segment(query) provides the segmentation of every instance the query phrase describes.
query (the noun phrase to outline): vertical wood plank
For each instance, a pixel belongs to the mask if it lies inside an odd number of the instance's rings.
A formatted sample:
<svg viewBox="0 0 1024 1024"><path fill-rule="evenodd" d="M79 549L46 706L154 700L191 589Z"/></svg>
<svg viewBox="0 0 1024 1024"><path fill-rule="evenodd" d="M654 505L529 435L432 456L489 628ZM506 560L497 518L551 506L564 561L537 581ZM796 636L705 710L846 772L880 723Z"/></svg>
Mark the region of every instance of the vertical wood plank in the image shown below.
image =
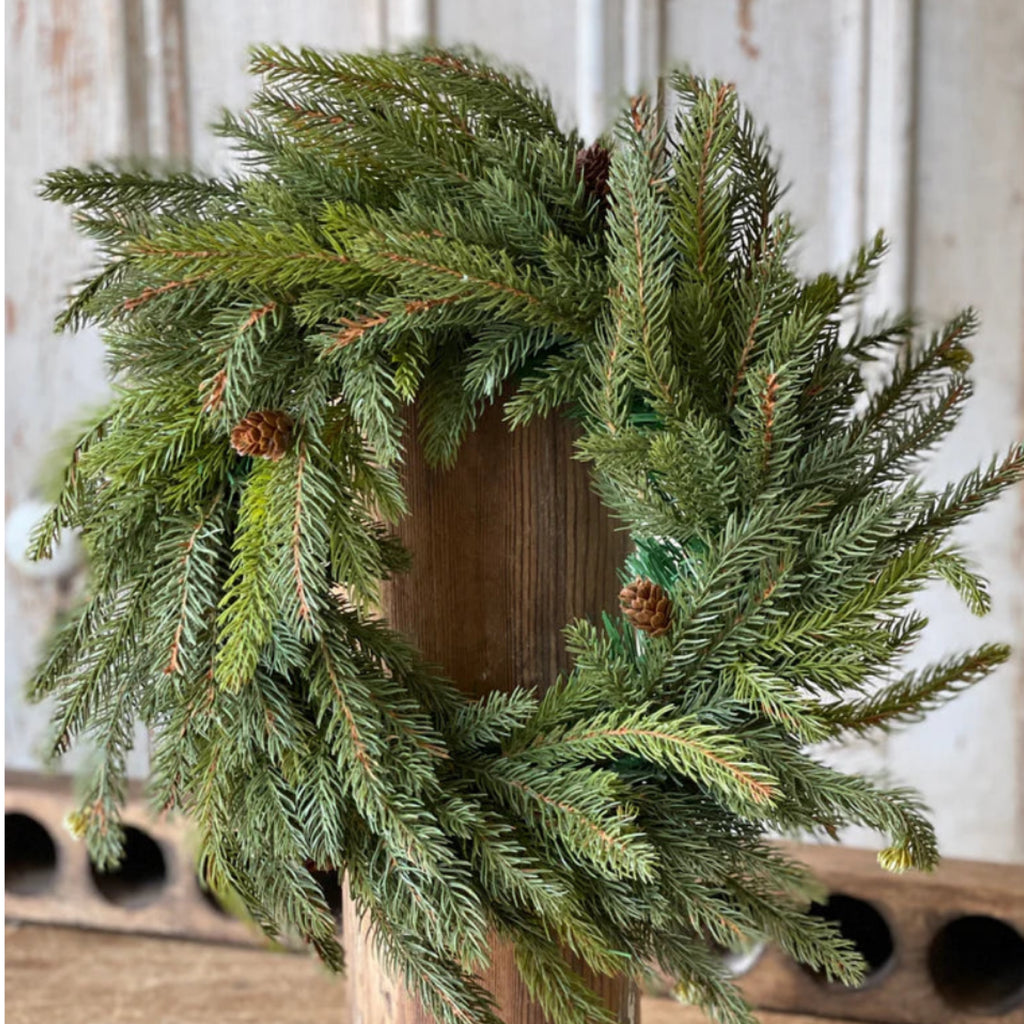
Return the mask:
<svg viewBox="0 0 1024 1024"><path fill-rule="evenodd" d="M160 0L158 29L159 33L162 71L161 96L166 127L166 155L178 161L186 161L191 155L191 126L189 92L189 74L184 0Z"/></svg>
<svg viewBox="0 0 1024 1024"><path fill-rule="evenodd" d="M393 48L432 40L436 34L436 18L433 0L385 0L387 9L386 18L386 47Z"/></svg>
<svg viewBox="0 0 1024 1024"><path fill-rule="evenodd" d="M867 41L869 58L866 86L865 184L863 238L869 238L881 227L889 239L889 253L879 272L864 311L870 316L907 308L911 302L912 244L911 230L914 180L915 122L917 102L916 57L916 0L870 0Z"/></svg>
<svg viewBox="0 0 1024 1024"><path fill-rule="evenodd" d="M566 0L540 5L533 0L505 0L501 3L482 4L477 0L437 0L437 33L439 41L447 45L470 43L499 60L523 67L550 91L555 106L565 124L576 123L577 55L576 50L576 0Z"/></svg>
<svg viewBox="0 0 1024 1024"><path fill-rule="evenodd" d="M589 142L598 136L605 127L605 100L607 92L606 47L606 3L602 0L576 0L576 94L577 124L584 139Z"/></svg>
<svg viewBox="0 0 1024 1024"><path fill-rule="evenodd" d="M235 160L225 140L213 137L207 129L223 109L239 110L245 107L259 83L246 72L248 47L260 43L283 44L294 47L307 46L339 50L357 50L380 46L387 40L380 36L389 29L382 22L382 10L376 0L349 0L344 4L333 0L303 0L301 7L272 0L180 0L187 50L187 64L190 147L194 161L205 170L217 170L235 166Z"/></svg>
<svg viewBox="0 0 1024 1024"><path fill-rule="evenodd" d="M403 474L411 515L399 524L398 535L413 557L412 569L387 585L383 599L390 623L409 637L466 692L474 696L522 686L544 690L570 665L560 628L578 615L599 621L601 611L616 609L620 567L626 552L626 535L617 531L591 486L587 468L572 458L576 429L569 421L552 417L509 433L500 404L486 410L448 471L428 467L416 442L417 416L410 414ZM383 974L350 901L345 900L346 960L350 969L350 1011L353 1024L428 1024L429 1020L400 987ZM491 946L492 962L482 976L509 1024L546 1024L547 1018L529 996L507 944L495 941ZM637 1024L636 986L622 978L592 977L580 963L579 969L624 1024Z"/></svg>
<svg viewBox="0 0 1024 1024"><path fill-rule="evenodd" d="M6 5L6 308L6 476L5 515L21 502L39 496L43 470L55 446L57 432L107 395L100 342L93 330L56 337L51 326L71 283L83 277L93 262L88 245L74 234L68 210L37 198L38 179L49 169L126 154L141 143L124 90L130 77L125 54L132 30L118 0L20 0ZM55 615L71 603L73 586L67 581L29 579L6 564L5 720L6 764L24 768L35 767L50 711L45 707L28 707L20 695L41 651L41 643Z"/></svg>
<svg viewBox="0 0 1024 1024"><path fill-rule="evenodd" d="M837 182L831 160L837 143L848 154L851 149L849 122L840 116L849 108L848 88L856 93L861 83L835 77L837 59L854 74L857 70L855 55L851 61L847 31L857 23L847 24L834 4L808 3L803 0L775 0L771 3L748 0L711 4L698 0L668 0L666 12L667 68L688 66L698 73L735 81L740 99L769 130L771 141L781 159L781 179L793 185L785 200L803 233L798 252L800 266L816 272L835 263L835 254L843 249L849 236L847 204L856 203L856 193L847 191L856 184L856 176ZM844 253L838 263L843 267L849 255ZM838 194L832 190L837 183L843 190Z"/></svg>
<svg viewBox="0 0 1024 1024"><path fill-rule="evenodd" d="M398 535L414 556L412 570L385 586L385 606L394 625L415 640L428 659L442 665L461 688L475 696L521 686L544 691L569 664L561 628L579 614L595 617L618 608L618 573L626 552L626 541L591 488L588 469L573 458L575 433L568 423L538 422L509 433L497 404L488 408L463 446L456 466L448 471L428 468L417 451L415 415L410 421L404 477L412 514L398 525Z"/></svg>
<svg viewBox="0 0 1024 1024"><path fill-rule="evenodd" d="M955 4L922 3L920 10L919 97L913 243L913 304L931 325L968 304L978 306L983 328L972 344L976 393L956 431L927 467L928 482L939 486L1024 435L1024 62L1024 6L1014 0L968 0ZM1014 644L1013 659L993 676L921 724L891 739L889 764L895 774L922 790L937 822L943 851L948 855L1020 862L1024 857L1024 510L1020 488L958 533L958 541L991 583L994 610L987 619L972 619L946 587L934 587L921 605L932 620L925 653L934 658L992 639Z"/></svg>
<svg viewBox="0 0 1024 1024"><path fill-rule="evenodd" d="M147 45L145 0L123 0L123 53L125 110L127 126L127 145L130 153L142 158L150 154L149 106L150 72L146 55Z"/></svg>
<svg viewBox="0 0 1024 1024"><path fill-rule="evenodd" d="M661 76L665 70L666 14L666 0L624 0L622 12L622 79L625 92L630 96L645 92L655 97L661 93Z"/></svg>
<svg viewBox="0 0 1024 1024"><path fill-rule="evenodd" d="M864 240L864 209L866 117L867 97L866 75L868 56L867 30L868 24L868 0L838 0L831 6L832 20L831 37L834 41L829 86L830 145L827 153L828 167L829 264L836 267L844 265Z"/></svg>

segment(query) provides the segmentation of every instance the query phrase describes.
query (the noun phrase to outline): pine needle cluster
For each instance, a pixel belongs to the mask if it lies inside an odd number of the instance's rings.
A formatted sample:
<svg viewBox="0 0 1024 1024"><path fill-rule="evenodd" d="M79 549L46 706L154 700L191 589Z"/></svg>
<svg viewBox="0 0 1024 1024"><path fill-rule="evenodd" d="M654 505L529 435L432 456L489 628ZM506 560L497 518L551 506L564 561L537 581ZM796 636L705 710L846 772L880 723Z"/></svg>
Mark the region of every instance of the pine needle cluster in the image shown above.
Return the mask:
<svg viewBox="0 0 1024 1024"><path fill-rule="evenodd" d="M610 1018L568 965L570 954L602 974L668 972L684 995L730 1024L752 1020L712 947L740 948L763 937L838 981L857 981L859 958L829 924L805 914L814 881L765 839L776 832L830 836L854 822L884 833L887 869L931 868L936 842L916 795L829 768L812 749L820 741L897 727L985 676L1008 652L991 644L901 677L897 667L926 624L909 602L928 579L946 579L976 614L988 610L986 589L949 536L1024 474L1022 447L940 490L928 490L915 470L953 425L968 396L970 311L926 337L905 317L846 332L844 319L885 252L881 236L862 249L845 275L798 276L773 156L730 85L677 74L671 124L639 98L581 165L582 139L560 128L548 99L529 82L466 53L430 50L360 56L261 48L251 58L263 85L250 110L219 125L246 160L237 177L99 166L51 173L42 194L70 205L103 261L70 301L59 326L100 325L117 394L73 448L57 503L36 537L41 558L65 529L80 531L92 563L88 600L62 628L31 692L55 700L54 754L84 734L98 753L74 822L102 867L119 859L126 758L140 719L153 734L151 793L156 808L184 812L196 827L203 875L213 887L233 890L267 932L299 935L335 968L341 965L334 921L313 872L343 875L386 963L443 1024L497 1024L492 1000L476 979L493 933L510 942L529 989L557 1024L597 1024ZM565 627L574 667L548 689L466 698L374 614L381 581L408 564L389 528L406 510L400 475L405 407L419 402L422 448L437 465L450 464L483 408L505 394L509 429L558 411L580 421L579 457L634 545L622 578L652 580L671 601L671 627L655 638L620 617ZM237 453L230 432L258 410L279 410L291 433L272 459ZM866 386L865 365L896 353L884 384Z"/></svg>

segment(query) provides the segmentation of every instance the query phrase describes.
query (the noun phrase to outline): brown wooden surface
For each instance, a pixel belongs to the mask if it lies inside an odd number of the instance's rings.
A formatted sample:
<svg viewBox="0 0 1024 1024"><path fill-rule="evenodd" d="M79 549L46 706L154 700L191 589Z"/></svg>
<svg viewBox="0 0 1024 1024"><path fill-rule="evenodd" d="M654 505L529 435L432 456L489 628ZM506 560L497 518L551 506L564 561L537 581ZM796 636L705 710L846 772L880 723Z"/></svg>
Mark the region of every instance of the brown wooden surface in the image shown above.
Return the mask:
<svg viewBox="0 0 1024 1024"><path fill-rule="evenodd" d="M33 925L9 926L5 930L5 1019L8 1024L299 1024L353 1024L347 1010L346 981L327 974L313 958L225 946L213 946L192 942ZM643 999L644 1024L706 1024L704 1015L666 999ZM759 1014L762 1024L844 1024L837 1019L768 1012Z"/></svg>
<svg viewBox="0 0 1024 1024"><path fill-rule="evenodd" d="M426 465L415 440L416 416L411 416L404 477L412 513L398 528L401 538L413 555L413 569L389 586L384 601L390 622L417 642L421 650L466 691L475 695L521 685L546 688L568 665L560 628L577 615L596 616L617 606L618 572L626 550L625 534L617 532L591 488L586 468L572 458L574 430L566 420L553 417L509 433L496 403L483 416L450 470L435 470ZM350 904L343 920L351 982L349 995L352 1024L426 1024L429 1019L380 969ZM494 947L491 967L483 978L510 1024L541 1024L546 1018L529 999L507 948ZM622 979L589 979L624 1022L636 1023L637 999L634 987Z"/></svg>
<svg viewBox="0 0 1024 1024"><path fill-rule="evenodd" d="M813 1015L818 1018L907 1024L967 1024L980 1018L952 1008L935 989L927 967L928 950L940 927L965 914L995 917L1024 933L1024 867L947 859L934 874L891 875L881 870L872 851L839 847L783 844L783 848L812 866L830 891L865 900L885 918L893 936L893 963L861 991L822 985L777 950L768 948L740 983L751 1002L766 1009L764 1019L775 1020L771 1012ZM135 791L130 797L126 816L159 842L168 858L168 877L162 887L117 905L103 899L92 882L83 845L71 841L59 822L70 801L66 781L7 773L6 810L29 813L46 826L58 845L57 870L47 889L5 893L7 916L35 922L70 924L141 933L153 932L267 945L242 924L215 911L200 897L183 831L146 819ZM65 987L62 963L78 971L85 950L97 942L107 958L129 951L125 972L132 969L136 938L128 935L122 943L100 934L30 929L14 933L18 944L27 936L39 935L33 952L21 957L17 943L10 961L16 986L28 985L35 967L40 979L53 973L54 992L14 991L15 1004L24 1019L66 1020L64 1013L38 1018L28 1013L35 1006L78 997L77 985L84 985L82 1020L104 1020L88 1002L93 986L105 989L121 1013L135 1012L134 980L111 968L94 976L92 964L82 978ZM246 990L244 962L267 983L279 974L284 984L292 984L296 971L312 984L324 981L323 1006L373 985L375 998L385 1004L396 997L380 972L356 972L348 989L340 988L310 965L300 970L294 959L236 960L241 951L189 944L154 945L148 938L137 947L142 973L155 971L165 948L172 963L179 948L228 972L231 992ZM137 983L155 988L174 1008L182 1001L165 975L159 972ZM206 984L182 952L182 984ZM1023 1003L992 1018L1004 1024L1024 1021ZM663 1012L661 1003L644 1002L645 1023ZM19 875L9 869L7 883L18 889ZM44 955L47 943L64 952ZM509 1002L506 1013L514 1020L515 1006ZM686 1015L674 1019L693 1022L700 1018ZM353 922L350 933L363 941ZM182 1013L194 1004L185 1000ZM240 1012L250 1005L242 998Z"/></svg>
<svg viewBox="0 0 1024 1024"><path fill-rule="evenodd" d="M1017 994L1000 1013L984 1014L951 1006L937 989L929 967L929 951L938 933L948 923L964 916L994 917L1024 935L1024 866L947 859L932 873L910 872L899 876L882 870L871 851L844 847L783 844L786 850L809 865L832 892L868 902L884 919L892 935L894 948L890 962L858 990L824 984L771 945L753 968L739 980L746 997L757 1006L820 1015L834 1013L845 1019L890 1024L971 1024L983 1019L1006 1024L1024 1024L1024 992L1019 983L1024 964L1016 964Z"/></svg>
<svg viewBox="0 0 1024 1024"><path fill-rule="evenodd" d="M55 847L56 863L45 885L31 886L27 893L8 880L5 895L5 916L22 921L189 937L211 941L263 943L263 939L237 919L218 910L215 902L203 896L195 866L192 845L185 823L179 819L154 818L138 784L130 785L123 816L124 824L139 829L157 844L164 860L165 874L115 902L105 897L95 883L85 844L73 839L63 823L66 813L77 805L69 778L8 771L5 775L5 814L25 814L45 829ZM9 863L17 859L17 852L7 848Z"/></svg>
<svg viewBox="0 0 1024 1024"><path fill-rule="evenodd" d="M386 614L397 628L414 638L427 657L441 664L462 689L477 695L522 685L545 689L568 665L560 629L575 616L597 616L618 607L618 572L626 552L627 534L617 530L591 487L587 467L573 459L574 425L556 416L510 432L502 421L501 406L491 405L464 444L453 469L437 470L427 466L413 438L417 427L415 414L410 420L404 476L411 512L397 529L414 558L412 570L386 588Z"/></svg>

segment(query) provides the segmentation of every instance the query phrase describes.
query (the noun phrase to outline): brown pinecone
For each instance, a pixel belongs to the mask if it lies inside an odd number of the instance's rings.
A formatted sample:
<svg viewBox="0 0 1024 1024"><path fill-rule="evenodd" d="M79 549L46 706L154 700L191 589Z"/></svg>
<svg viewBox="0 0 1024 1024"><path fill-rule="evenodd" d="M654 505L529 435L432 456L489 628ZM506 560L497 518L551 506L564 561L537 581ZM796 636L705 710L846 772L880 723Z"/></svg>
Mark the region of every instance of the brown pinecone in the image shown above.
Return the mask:
<svg viewBox="0 0 1024 1024"><path fill-rule="evenodd" d="M622 589L619 596L625 615L636 629L644 631L654 638L668 632L671 618L671 604L663 589L648 579L639 578Z"/></svg>
<svg viewBox="0 0 1024 1024"><path fill-rule="evenodd" d="M588 197L599 199L602 210L607 206L609 192L608 177L611 159L611 153L597 141L577 153L575 166L578 177L583 181L585 193Z"/></svg>
<svg viewBox="0 0 1024 1024"><path fill-rule="evenodd" d="M258 410L248 414L231 431L231 445L239 454L265 458L275 461L281 459L290 446L294 424L292 419L287 413L277 410Z"/></svg>

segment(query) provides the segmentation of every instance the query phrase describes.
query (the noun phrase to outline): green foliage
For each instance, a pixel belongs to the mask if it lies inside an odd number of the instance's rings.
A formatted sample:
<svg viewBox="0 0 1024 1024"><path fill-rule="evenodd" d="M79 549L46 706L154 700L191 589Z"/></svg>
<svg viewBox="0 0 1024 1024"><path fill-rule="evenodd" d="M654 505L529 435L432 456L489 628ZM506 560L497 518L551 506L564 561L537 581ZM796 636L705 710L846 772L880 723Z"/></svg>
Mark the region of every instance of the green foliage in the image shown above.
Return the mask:
<svg viewBox="0 0 1024 1024"><path fill-rule="evenodd" d="M104 331L118 395L75 445L56 504L35 538L40 558L65 529L80 530L92 559L92 590L38 672L31 693L55 698L54 753L85 733L98 751L74 824L103 864L118 858L125 761L138 719L151 729L153 802L194 821L201 872L271 934L296 933L339 967L333 921L311 871L343 873L386 962L445 1024L496 1024L491 998L474 979L493 931L510 942L529 990L559 1024L596 1024L608 1018L569 969L568 952L601 973L669 971L682 994L731 1024L752 1019L707 943L739 947L764 936L837 980L856 981L860 960L829 925L805 915L814 880L764 840L769 831L830 835L854 822L886 834L885 866L930 869L938 852L915 795L821 765L810 743L905 724L986 675L1008 652L994 644L891 680L925 623L908 606L926 580L947 580L980 615L989 596L948 534L1023 476L1024 448L933 492L912 474L921 457L948 432L968 394L970 311L922 342L906 317L847 332L841 324L885 252L881 236L862 249L845 275L801 279L788 259L793 237L769 147L727 85L679 75L673 126L638 99L615 128L606 206L577 177L578 135L560 130L548 99L528 82L468 54L430 51L354 56L258 48L251 65L264 82L251 110L220 125L245 157L246 173L222 179L123 167L55 171L43 195L73 206L102 263L71 300L60 325L96 324ZM620 618L565 627L574 667L547 690L466 698L373 614L381 581L408 563L389 528L406 509L398 475L405 408L418 401L421 442L432 461L450 464L484 406L500 398L510 429L560 410L580 422L578 457L591 465L595 486L634 542L623 576L654 579L672 602L671 630L653 639ZM278 462L234 454L231 427L257 409L285 410L296 424L290 448ZM897 358L884 383L869 389L863 369L892 349Z"/></svg>

